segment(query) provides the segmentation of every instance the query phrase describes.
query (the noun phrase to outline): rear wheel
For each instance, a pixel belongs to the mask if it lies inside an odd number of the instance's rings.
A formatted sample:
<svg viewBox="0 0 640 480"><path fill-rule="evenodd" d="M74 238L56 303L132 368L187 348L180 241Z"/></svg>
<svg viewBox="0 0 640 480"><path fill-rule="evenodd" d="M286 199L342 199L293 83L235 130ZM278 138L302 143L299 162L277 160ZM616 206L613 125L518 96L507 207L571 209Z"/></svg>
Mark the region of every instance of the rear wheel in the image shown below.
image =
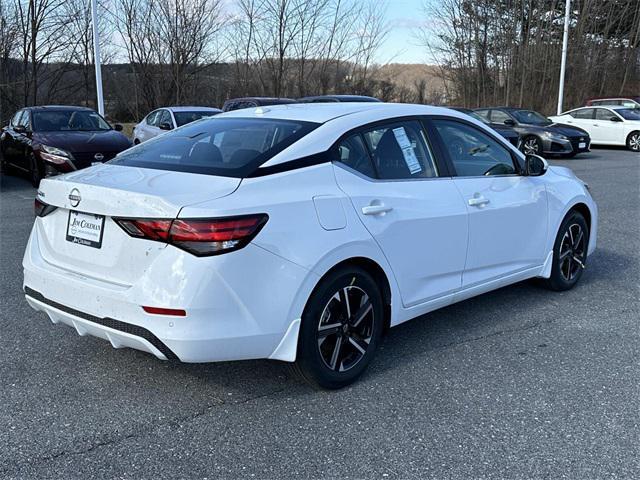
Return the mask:
<svg viewBox="0 0 640 480"><path fill-rule="evenodd" d="M572 211L565 219L562 223L560 228L554 245L552 269L550 278L545 280L546 287L556 291L561 291L571 289L577 284L581 277L587 261L587 254L589 234L588 227L583 215L576 211Z"/></svg>
<svg viewBox="0 0 640 480"><path fill-rule="evenodd" d="M383 302L380 290L374 279L363 269L354 266L336 270L323 279L313 292L304 311L299 335L297 360L293 367L294 371L313 386L328 389L335 389L343 387L355 381L363 372L371 361L380 340L383 329Z"/></svg>
<svg viewBox="0 0 640 480"><path fill-rule="evenodd" d="M627 148L635 152L640 152L640 131L635 131L630 134L627 139Z"/></svg>

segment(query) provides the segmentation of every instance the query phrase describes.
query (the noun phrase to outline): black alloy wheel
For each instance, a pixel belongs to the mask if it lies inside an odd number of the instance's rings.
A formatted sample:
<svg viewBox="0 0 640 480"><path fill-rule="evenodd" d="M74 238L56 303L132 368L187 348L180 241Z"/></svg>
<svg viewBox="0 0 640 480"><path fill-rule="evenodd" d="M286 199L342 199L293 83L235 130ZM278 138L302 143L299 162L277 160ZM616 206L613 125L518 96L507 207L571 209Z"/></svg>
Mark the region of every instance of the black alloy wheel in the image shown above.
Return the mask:
<svg viewBox="0 0 640 480"><path fill-rule="evenodd" d="M583 215L576 211L571 211L564 220L558 233L554 247L551 277L545 281L548 288L558 291L568 290L574 287L578 282L582 275L587 263L587 255L589 236L588 226Z"/></svg>
<svg viewBox="0 0 640 480"><path fill-rule="evenodd" d="M344 387L357 379L370 363L381 337L384 323L383 318L384 312L382 296L378 284L368 272L358 267L353 266L332 271L321 281L312 294L303 313L299 336L297 360L292 369L301 377L315 387L334 389Z"/></svg>

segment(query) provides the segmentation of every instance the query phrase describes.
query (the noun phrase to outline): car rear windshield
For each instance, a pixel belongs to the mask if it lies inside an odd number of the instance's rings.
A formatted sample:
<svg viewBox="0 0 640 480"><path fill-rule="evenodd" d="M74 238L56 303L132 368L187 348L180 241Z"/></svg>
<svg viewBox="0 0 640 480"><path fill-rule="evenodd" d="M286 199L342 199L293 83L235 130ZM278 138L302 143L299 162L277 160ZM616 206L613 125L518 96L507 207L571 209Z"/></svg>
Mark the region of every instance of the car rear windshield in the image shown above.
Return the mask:
<svg viewBox="0 0 640 480"><path fill-rule="evenodd" d="M624 119L629 120L640 120L640 109L634 108L625 108L623 109L616 109L616 112L624 118Z"/></svg>
<svg viewBox="0 0 640 480"><path fill-rule="evenodd" d="M216 117L202 119L184 126L125 151L109 162L113 164L138 167L240 178L246 177L271 158L316 128L319 124L308 122L253 118L233 118Z"/></svg>
<svg viewBox="0 0 640 480"><path fill-rule="evenodd" d="M193 122L202 118L216 115L219 112L203 111L180 111L178 112L174 111L174 116L178 127Z"/></svg>
<svg viewBox="0 0 640 480"><path fill-rule="evenodd" d="M84 110L53 110L49 111L33 111L33 131L50 131L54 132L69 131L98 131L111 130L109 124L96 112Z"/></svg>

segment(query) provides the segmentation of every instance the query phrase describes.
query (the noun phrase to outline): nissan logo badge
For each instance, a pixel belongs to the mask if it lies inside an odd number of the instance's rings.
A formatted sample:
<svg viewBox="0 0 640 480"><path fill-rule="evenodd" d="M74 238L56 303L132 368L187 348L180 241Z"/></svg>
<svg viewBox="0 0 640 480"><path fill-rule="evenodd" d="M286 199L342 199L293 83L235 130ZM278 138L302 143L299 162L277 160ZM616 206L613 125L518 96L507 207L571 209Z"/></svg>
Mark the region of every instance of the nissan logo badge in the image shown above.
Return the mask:
<svg viewBox="0 0 640 480"><path fill-rule="evenodd" d="M81 200L80 191L76 188L73 188L68 196L68 198L72 207L77 207L79 204Z"/></svg>
<svg viewBox="0 0 640 480"><path fill-rule="evenodd" d="M104 159L104 155L101 153L97 153L94 155L94 159L97 161L101 161L100 162Z"/></svg>

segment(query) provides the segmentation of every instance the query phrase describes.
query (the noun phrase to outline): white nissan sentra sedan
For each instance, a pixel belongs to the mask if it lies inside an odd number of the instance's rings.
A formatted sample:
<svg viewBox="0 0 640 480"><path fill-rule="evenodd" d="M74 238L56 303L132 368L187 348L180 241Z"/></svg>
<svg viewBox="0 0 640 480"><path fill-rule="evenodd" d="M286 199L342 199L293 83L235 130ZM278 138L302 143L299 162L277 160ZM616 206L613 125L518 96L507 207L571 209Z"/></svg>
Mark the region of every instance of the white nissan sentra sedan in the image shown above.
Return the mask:
<svg viewBox="0 0 640 480"><path fill-rule="evenodd" d="M537 155L524 156L497 133L468 116L449 109L415 105L372 103L289 105L240 110L197 121L125 151L108 163L42 181L35 203L37 216L24 258L24 291L31 307L46 312L52 321L73 326L80 335L93 335L108 340L115 348L130 347L151 353L159 358L195 362L267 358L296 363L294 369L310 382L325 388L338 388L355 380L371 361L384 329L453 303L522 280L540 276L552 290L567 290L577 283L596 244L597 208L586 185L567 168L549 166Z"/></svg>

